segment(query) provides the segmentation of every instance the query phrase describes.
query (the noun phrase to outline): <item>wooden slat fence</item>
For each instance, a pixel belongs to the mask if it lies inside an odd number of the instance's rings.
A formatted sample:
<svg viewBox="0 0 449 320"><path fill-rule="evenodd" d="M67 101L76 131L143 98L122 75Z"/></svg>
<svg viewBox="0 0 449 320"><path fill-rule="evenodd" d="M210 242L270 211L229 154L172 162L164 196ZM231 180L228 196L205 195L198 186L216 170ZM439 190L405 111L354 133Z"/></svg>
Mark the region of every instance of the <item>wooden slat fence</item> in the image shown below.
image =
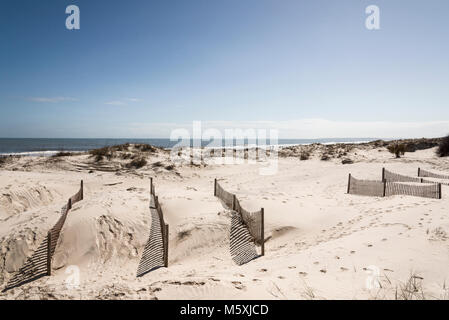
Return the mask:
<svg viewBox="0 0 449 320"><path fill-rule="evenodd" d="M431 184L436 184L449 185L449 180L446 181L436 181L428 179L422 178L425 177L437 179L444 180L445 175L440 175L431 173L422 169L418 168L418 177L412 177L399 174L391 172L383 168L382 175L382 180L386 180L388 182L411 182ZM449 179L449 175L448 178Z"/></svg>
<svg viewBox="0 0 449 320"><path fill-rule="evenodd" d="M385 195L385 183L381 181L371 180L362 180L354 178L350 173L349 175L347 193L350 194L369 196L384 197Z"/></svg>
<svg viewBox="0 0 449 320"><path fill-rule="evenodd" d="M350 173L349 175L347 193L352 194L368 196L383 197L397 195L405 195L429 198L440 199L442 198L441 185L440 183L424 183L402 182L393 182L385 180L381 181L373 180L361 180L354 178Z"/></svg>
<svg viewBox="0 0 449 320"><path fill-rule="evenodd" d="M223 189L216 179L214 181L214 195L223 201L226 206L233 210L231 219L230 240L230 252L232 258L236 264L241 265L246 263L256 258L257 256L256 245L261 246L261 255L265 255L264 226L264 209L254 212L249 212L242 207L236 195L229 192Z"/></svg>
<svg viewBox="0 0 449 320"><path fill-rule="evenodd" d="M449 180L449 175L443 174L439 174L435 173L419 168L418 169L418 176L421 177L435 178L438 179Z"/></svg>
<svg viewBox="0 0 449 320"><path fill-rule="evenodd" d="M384 168L382 170L382 181L393 182L410 182L423 183L422 178L416 177L412 177L394 173Z"/></svg>
<svg viewBox="0 0 449 320"><path fill-rule="evenodd" d="M422 183L413 185L399 182L386 182L386 196L399 195L408 195L410 196L421 197L437 199L441 199L441 184L437 184L433 183L427 184Z"/></svg>
<svg viewBox="0 0 449 320"><path fill-rule="evenodd" d="M14 288L33 281L45 276L50 276L52 269L51 262L57 246L60 234L72 205L82 200L83 198L83 181L81 181L80 190L68 200L67 204L62 207L61 212L61 216L38 247L14 276L10 279L5 288L4 291Z"/></svg>
<svg viewBox="0 0 449 320"><path fill-rule="evenodd" d="M151 271L161 267L168 267L169 230L169 226L165 223L162 209L155 192L155 188L153 184L153 180L151 177L150 194L150 211L152 219L149 238L143 252L137 271L137 277L141 277Z"/></svg>

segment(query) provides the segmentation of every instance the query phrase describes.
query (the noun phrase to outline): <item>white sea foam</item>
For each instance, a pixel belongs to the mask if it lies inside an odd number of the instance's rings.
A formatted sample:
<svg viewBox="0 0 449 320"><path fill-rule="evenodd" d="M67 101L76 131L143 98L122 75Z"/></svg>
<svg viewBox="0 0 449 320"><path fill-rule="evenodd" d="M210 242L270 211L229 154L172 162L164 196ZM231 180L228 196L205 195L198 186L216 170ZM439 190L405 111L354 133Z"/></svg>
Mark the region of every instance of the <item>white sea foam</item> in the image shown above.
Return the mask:
<svg viewBox="0 0 449 320"><path fill-rule="evenodd" d="M0 153L0 156L21 156L40 157L49 157L59 153L62 151L57 151L50 150L46 151L36 151L26 152L6 153ZM66 152L75 153L81 153L85 151L68 151Z"/></svg>

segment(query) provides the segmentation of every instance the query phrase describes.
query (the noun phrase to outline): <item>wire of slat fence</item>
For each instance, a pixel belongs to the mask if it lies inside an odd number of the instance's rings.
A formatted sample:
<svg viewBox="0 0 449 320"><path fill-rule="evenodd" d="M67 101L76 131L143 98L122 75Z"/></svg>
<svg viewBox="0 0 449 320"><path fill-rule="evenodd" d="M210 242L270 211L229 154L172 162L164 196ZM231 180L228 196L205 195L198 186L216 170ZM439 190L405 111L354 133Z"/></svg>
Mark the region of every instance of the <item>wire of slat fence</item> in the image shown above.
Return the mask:
<svg viewBox="0 0 449 320"><path fill-rule="evenodd" d="M422 182L425 183L438 184L445 185L449 186L449 180L442 180L442 179L438 181L430 180L431 178L425 179L427 178L422 178ZM439 178L432 178L434 179L438 179Z"/></svg>
<svg viewBox="0 0 449 320"><path fill-rule="evenodd" d="M214 181L214 195L223 201L225 205L234 211L231 221L230 246L231 255L236 263L239 264L245 259L233 257L252 257L252 249L250 250L251 245L248 241L247 237L242 235L247 234L241 230L246 229L251 239L252 243L261 247L261 255L265 255L264 226L264 209L254 212L250 212L242 207L236 195L226 191L218 182L216 178ZM239 249L249 251L237 254Z"/></svg>
<svg viewBox="0 0 449 320"><path fill-rule="evenodd" d="M143 252L137 271L137 277L140 277L160 267L168 267L169 230L169 226L165 223L162 209L157 196L155 194L155 188L153 184L153 180L151 177L150 194L150 205L151 221L150 235Z"/></svg>
<svg viewBox="0 0 449 320"><path fill-rule="evenodd" d="M5 291L33 281L45 276L51 276L52 267L51 262L57 246L60 234L72 205L82 200L83 198L83 181L81 181L80 190L68 200L67 204L62 207L60 217L56 223L30 257L26 260L24 264L14 275L8 282L4 290Z"/></svg>

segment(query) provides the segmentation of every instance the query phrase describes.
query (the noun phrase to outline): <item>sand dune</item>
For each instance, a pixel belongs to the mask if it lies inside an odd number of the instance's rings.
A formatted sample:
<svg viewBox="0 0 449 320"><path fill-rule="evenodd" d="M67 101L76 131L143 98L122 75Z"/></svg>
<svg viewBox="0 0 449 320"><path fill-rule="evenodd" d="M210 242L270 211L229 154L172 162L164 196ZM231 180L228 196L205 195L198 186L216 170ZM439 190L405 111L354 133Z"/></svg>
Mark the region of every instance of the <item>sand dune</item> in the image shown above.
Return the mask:
<svg viewBox="0 0 449 320"><path fill-rule="evenodd" d="M120 161L91 166L88 155L79 155L60 159L53 165L46 164L49 158L17 159L1 170L0 225L0 289L39 244L41 239L58 218L61 207L83 178L85 187L84 200L74 205L63 228L53 261L53 275L2 293L0 299L322 299L400 299L412 274L427 298L447 298L449 294L444 285L449 279L449 260L448 249L449 217L447 213L449 186L443 186L443 200L399 196L380 198L345 195L348 173L367 178L380 179L382 166L405 175L416 176L418 167L449 173L449 161L435 157L433 149L407 153L403 159L395 159L383 148L353 148L345 154L355 163L342 166L340 157L321 162L320 152L311 155L310 160L300 161L297 156L299 151L291 148L280 157L278 174L270 176L259 176L259 164L191 166L187 165L166 168L170 163L168 153L158 152L147 156L148 164L139 170L104 171L94 169L101 167L124 168ZM213 179L217 177L226 189L238 194L242 204L250 210L265 209L266 255L242 266L236 266L229 255L229 239L230 213L213 194ZM137 266L149 234L151 219L149 208L149 176L154 179L166 222L170 225L169 268L161 268L136 279ZM71 265L80 270L80 283L78 287L66 286L66 280L71 274ZM379 288L367 286L367 282L380 284ZM411 298L420 298L416 292Z"/></svg>

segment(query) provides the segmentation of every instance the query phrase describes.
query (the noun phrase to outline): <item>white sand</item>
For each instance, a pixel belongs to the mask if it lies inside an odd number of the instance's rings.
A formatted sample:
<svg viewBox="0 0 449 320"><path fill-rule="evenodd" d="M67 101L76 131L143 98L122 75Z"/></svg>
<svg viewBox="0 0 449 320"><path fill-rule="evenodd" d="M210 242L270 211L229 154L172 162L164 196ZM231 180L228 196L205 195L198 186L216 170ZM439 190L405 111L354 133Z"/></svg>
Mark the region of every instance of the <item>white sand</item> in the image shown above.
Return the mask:
<svg viewBox="0 0 449 320"><path fill-rule="evenodd" d="M371 198L345 194L348 172L356 177L380 179L382 166L395 172L416 176L417 168L449 172L449 160L436 158L433 149L406 154L403 159L395 159L384 149L354 149L348 156L357 162L342 166L341 160L321 161L316 157L303 162L296 158L279 158L279 172L271 176L259 176L259 165L246 164L199 167L181 166L172 171L162 168L152 168L151 163L161 159L167 162L167 153L148 158L150 164L142 169L120 173L79 170L72 164L89 163L88 156L67 157L60 162L47 164L48 158L23 158L0 169L0 289L38 245L48 230L58 219L60 209L68 198L78 190L80 179L84 180L85 189L84 200L76 204L68 216L53 261L53 275L0 294L0 299L290 299L387 299L402 298L403 287L413 274L426 299L449 298L449 292L445 285L449 278L449 187L443 186L443 200L438 200L401 196L385 198ZM235 266L229 254L229 213L213 195L213 178L218 178L224 187L239 196L243 205L250 210L265 208L266 255L242 266ZM149 176L153 177L166 220L170 226L170 245L169 268L160 268L140 278L135 278L140 256L148 238L151 221L149 209ZM66 287L67 266L76 265L80 271L80 285L76 288ZM381 288L368 289L366 284L372 265L379 270Z"/></svg>

